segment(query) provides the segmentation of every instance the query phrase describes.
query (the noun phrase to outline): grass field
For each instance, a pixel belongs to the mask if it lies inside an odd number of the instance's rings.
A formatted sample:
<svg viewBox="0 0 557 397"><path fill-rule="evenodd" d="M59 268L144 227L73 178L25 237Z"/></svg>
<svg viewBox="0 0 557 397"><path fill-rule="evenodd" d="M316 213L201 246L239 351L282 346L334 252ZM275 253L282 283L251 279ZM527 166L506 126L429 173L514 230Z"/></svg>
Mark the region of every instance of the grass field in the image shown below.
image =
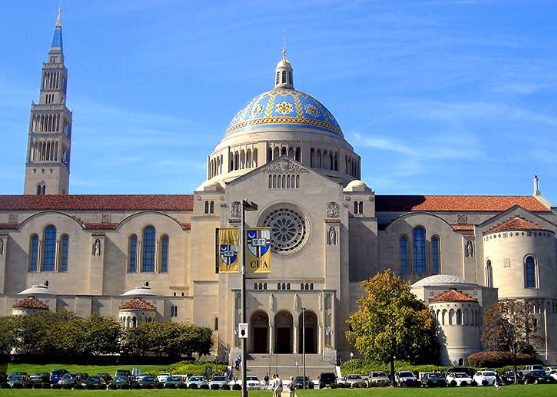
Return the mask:
<svg viewBox="0 0 557 397"><path fill-rule="evenodd" d="M468 387L462 388L458 387L430 388L388 388L301 390L297 390L297 397L339 397L343 396L354 397L455 397L472 396L476 397L489 396L498 396L547 397L557 395L557 385L512 385L503 387L498 392L495 387ZM115 397L128 396L152 396L154 395L168 397L209 397L210 395L224 397L240 396L241 391L203 390L68 390L22 389L0 389L1 397L56 397L61 395L67 397L79 395L83 397L108 397L107 393ZM249 391L249 397L271 397L271 391L267 390ZM284 393L282 397L288 397L288 393Z"/></svg>

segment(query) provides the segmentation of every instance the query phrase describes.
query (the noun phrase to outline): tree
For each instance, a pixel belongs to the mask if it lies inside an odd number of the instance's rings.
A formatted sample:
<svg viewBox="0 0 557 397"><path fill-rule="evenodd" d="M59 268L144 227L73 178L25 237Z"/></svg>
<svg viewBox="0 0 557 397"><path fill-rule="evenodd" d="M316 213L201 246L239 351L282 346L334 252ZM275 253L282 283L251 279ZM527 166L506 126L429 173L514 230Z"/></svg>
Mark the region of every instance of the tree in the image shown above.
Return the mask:
<svg viewBox="0 0 557 397"><path fill-rule="evenodd" d="M486 308L484 315L481 339L485 348L494 351L511 352L515 374L517 370L517 357L519 353L535 354L534 344L545 340L545 337L538 331L535 317L533 313L534 303L531 301L519 299L504 299Z"/></svg>
<svg viewBox="0 0 557 397"><path fill-rule="evenodd" d="M424 304L410 291L410 285L389 269L383 273L379 273L371 279L360 282L365 294L358 299L359 309L356 313L352 314L347 321L350 325L350 330L346 332L347 339L361 353L367 358L372 358L385 363L390 363L391 375L394 380L394 358L409 360L413 363L437 361L438 350L433 319Z"/></svg>

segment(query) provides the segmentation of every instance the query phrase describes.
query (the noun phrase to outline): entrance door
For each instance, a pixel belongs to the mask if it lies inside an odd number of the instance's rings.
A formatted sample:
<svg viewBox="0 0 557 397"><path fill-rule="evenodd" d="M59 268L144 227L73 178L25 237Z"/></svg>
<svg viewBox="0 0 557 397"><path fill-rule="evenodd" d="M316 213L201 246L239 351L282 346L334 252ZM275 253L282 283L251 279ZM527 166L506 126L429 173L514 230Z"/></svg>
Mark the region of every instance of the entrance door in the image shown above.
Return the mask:
<svg viewBox="0 0 557 397"><path fill-rule="evenodd" d="M283 327L281 328L277 328L277 332L276 347L275 352L280 354L281 353L291 353L291 339L290 335L291 329Z"/></svg>
<svg viewBox="0 0 557 397"><path fill-rule="evenodd" d="M268 345L268 335L267 328L259 327L257 327L253 329L254 335L254 348L253 352L256 353L267 353Z"/></svg>

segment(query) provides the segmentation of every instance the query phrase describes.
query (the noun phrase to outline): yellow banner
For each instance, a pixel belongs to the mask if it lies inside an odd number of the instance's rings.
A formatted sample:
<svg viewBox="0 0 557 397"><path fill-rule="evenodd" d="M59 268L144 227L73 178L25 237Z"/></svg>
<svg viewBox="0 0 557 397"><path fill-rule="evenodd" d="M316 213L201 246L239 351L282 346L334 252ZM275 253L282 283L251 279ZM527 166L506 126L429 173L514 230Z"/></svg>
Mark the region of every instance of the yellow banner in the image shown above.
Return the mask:
<svg viewBox="0 0 557 397"><path fill-rule="evenodd" d="M238 273L240 268L239 263L240 259L238 255L238 248L239 230L236 228L219 228L217 235L217 266L216 273Z"/></svg>
<svg viewBox="0 0 557 397"><path fill-rule="evenodd" d="M271 269L271 255L270 232L270 228L248 228L246 232L246 248L245 252L247 253L246 268L246 273L270 273Z"/></svg>

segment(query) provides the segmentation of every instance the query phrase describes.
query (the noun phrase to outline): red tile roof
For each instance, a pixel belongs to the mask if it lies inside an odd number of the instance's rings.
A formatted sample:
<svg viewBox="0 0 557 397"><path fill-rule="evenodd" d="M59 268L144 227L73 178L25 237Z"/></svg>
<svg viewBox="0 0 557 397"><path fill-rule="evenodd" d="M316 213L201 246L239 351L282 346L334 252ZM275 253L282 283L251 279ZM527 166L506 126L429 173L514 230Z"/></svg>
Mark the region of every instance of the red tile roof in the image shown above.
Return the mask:
<svg viewBox="0 0 557 397"><path fill-rule="evenodd" d="M13 305L13 308L35 309L40 309L47 310L48 306L40 302L34 298L33 297L29 297L24 299L24 300Z"/></svg>
<svg viewBox="0 0 557 397"><path fill-rule="evenodd" d="M430 300L430 302L477 302L477 299L475 299L463 293L459 292L455 290L451 290L435 298Z"/></svg>
<svg viewBox="0 0 557 397"><path fill-rule="evenodd" d="M474 229L474 225L451 225L452 229L456 231L473 231Z"/></svg>
<svg viewBox="0 0 557 397"><path fill-rule="evenodd" d="M43 210L86 210L98 211L137 210L184 211L193 211L193 195L0 195L0 211Z"/></svg>
<svg viewBox="0 0 557 397"><path fill-rule="evenodd" d="M531 212L550 212L550 209L544 205L533 196L439 196L417 195L376 195L376 211L381 212L387 211L392 212L429 211L467 211L490 212L497 212L504 211L514 206L519 206Z"/></svg>
<svg viewBox="0 0 557 397"><path fill-rule="evenodd" d="M129 309L148 310L152 310L152 311L156 310L154 307L140 299L135 299L119 307L120 310L125 309Z"/></svg>
<svg viewBox="0 0 557 397"><path fill-rule="evenodd" d="M550 230L534 223L521 218L517 217L501 224L494 228L483 233L486 234L505 231L526 230L541 230L546 231Z"/></svg>

